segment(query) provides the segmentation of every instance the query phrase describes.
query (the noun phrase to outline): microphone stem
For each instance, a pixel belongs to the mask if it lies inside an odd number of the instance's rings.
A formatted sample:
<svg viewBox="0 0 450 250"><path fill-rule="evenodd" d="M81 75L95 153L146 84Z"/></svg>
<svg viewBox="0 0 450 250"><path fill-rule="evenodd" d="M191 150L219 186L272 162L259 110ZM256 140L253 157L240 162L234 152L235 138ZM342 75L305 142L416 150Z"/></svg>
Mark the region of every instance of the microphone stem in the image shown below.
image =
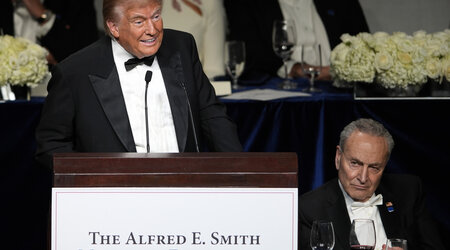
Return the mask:
<svg viewBox="0 0 450 250"><path fill-rule="evenodd" d="M145 111L146 129L146 145L147 153L150 153L149 136L148 113L147 95L149 82L146 82L145 97Z"/></svg>
<svg viewBox="0 0 450 250"><path fill-rule="evenodd" d="M184 82L180 82L181 85L185 93L187 100L188 109L189 113L191 119L190 120L192 128L194 139L196 150L198 152L200 152L199 148L198 141L197 137L195 124L193 119L194 119L190 103L189 98L189 96L186 89Z"/></svg>

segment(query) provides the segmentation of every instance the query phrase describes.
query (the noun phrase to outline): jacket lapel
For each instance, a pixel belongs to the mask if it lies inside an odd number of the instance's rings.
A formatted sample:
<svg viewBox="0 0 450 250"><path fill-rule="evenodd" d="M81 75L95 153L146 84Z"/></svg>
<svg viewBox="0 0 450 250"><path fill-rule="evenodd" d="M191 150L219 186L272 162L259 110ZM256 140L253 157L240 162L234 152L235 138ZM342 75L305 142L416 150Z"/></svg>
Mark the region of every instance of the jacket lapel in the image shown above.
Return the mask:
<svg viewBox="0 0 450 250"><path fill-rule="evenodd" d="M378 208L383 225L387 238L402 238L402 236L397 234L403 231L401 229L401 224L400 217L401 219L399 208L396 204L398 200L394 195L387 191L383 189L382 185L381 183L379 188L380 192L383 196L383 204L378 206Z"/></svg>
<svg viewBox="0 0 450 250"><path fill-rule="evenodd" d="M351 225L350 220L343 195L339 186L337 179L332 183L332 187L330 192L327 192L328 196L328 201L330 204L328 211L330 218L334 218L334 222L335 240L336 249L349 249L349 234Z"/></svg>
<svg viewBox="0 0 450 250"><path fill-rule="evenodd" d="M180 55L178 52L174 53L169 53L163 44L158 52L157 57L164 81L170 105L175 128L178 145L180 152L184 152L186 145L188 129L188 111L186 94L181 84L186 84L181 61Z"/></svg>
<svg viewBox="0 0 450 250"><path fill-rule="evenodd" d="M122 143L129 152L136 152L135 145L127 113L124 99L120 85L120 80L114 62L112 54L111 41L107 38L101 41L105 45L104 57L99 60L103 62L98 75L89 75L90 80L100 103L114 130ZM180 54L171 52L163 42L163 43L157 54L158 61L161 70L169 100L177 138L178 145L180 152L184 152L186 145L188 129L188 112L186 94L181 86L181 82L186 84L181 61Z"/></svg>
<svg viewBox="0 0 450 250"><path fill-rule="evenodd" d="M103 57L98 59L100 63L98 75L88 75L97 97L108 119L116 134L125 148L130 152L135 152L136 150L134 141L124 99L120 85L120 82L117 70L115 66L113 57L110 38L107 37L98 42L103 43L105 49L102 54Z"/></svg>

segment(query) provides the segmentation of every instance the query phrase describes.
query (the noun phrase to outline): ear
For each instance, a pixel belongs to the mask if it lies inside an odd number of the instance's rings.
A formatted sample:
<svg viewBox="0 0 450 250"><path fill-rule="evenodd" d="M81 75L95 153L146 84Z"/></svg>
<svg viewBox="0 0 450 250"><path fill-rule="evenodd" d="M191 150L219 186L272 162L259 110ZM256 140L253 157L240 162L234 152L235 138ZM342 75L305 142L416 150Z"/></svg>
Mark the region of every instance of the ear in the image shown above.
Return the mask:
<svg viewBox="0 0 450 250"><path fill-rule="evenodd" d="M335 162L335 166L336 170L339 170L340 166L340 163L342 154L341 150L339 146L337 146L336 149Z"/></svg>
<svg viewBox="0 0 450 250"><path fill-rule="evenodd" d="M115 22L111 20L107 20L106 23L110 32L116 39L119 38L119 30L118 26Z"/></svg>

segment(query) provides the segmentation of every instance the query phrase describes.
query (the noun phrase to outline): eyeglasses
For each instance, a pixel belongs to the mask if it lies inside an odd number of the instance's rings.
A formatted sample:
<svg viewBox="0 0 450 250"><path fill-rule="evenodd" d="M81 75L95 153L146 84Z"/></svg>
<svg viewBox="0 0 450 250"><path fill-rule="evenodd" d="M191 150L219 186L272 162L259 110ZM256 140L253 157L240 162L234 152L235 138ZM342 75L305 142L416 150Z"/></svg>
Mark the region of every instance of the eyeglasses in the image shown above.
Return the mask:
<svg viewBox="0 0 450 250"><path fill-rule="evenodd" d="M339 151L340 151L343 157L346 161L352 170L358 170L364 168L366 165L370 174L377 174L381 172L383 168L383 167L382 163L365 163L359 160L360 159L351 158L351 159L347 157L340 147L339 146Z"/></svg>

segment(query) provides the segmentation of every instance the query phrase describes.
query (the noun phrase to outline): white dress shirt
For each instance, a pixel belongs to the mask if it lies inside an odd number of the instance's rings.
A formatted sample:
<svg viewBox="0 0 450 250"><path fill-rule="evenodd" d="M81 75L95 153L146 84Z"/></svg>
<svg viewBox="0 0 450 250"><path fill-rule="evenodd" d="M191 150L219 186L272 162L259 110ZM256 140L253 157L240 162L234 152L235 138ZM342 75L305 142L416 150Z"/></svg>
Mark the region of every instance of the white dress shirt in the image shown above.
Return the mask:
<svg viewBox="0 0 450 250"><path fill-rule="evenodd" d="M319 65L320 60L312 51L313 45L321 44L322 66L328 66L329 64L331 51L329 42L325 28L323 24L312 0L278 0L279 2L284 19L290 19L295 23L295 27L297 42L293 53L288 64L288 73L296 62L301 62L301 50L303 45L305 52L304 58L307 63L313 65ZM278 75L284 78L284 65L278 71Z"/></svg>
<svg viewBox="0 0 450 250"><path fill-rule="evenodd" d="M387 238L382 221L380 216L379 211L377 206L364 206L364 203L369 203L377 198L374 193L371 198L367 201L363 203L357 204L361 206L356 209L352 209L352 204L356 202L346 193L342 186L341 182L339 180L339 185L344 195L348 213L350 218L350 223L355 219L371 219L374 221L376 234L376 243L375 250L382 250L382 245L386 243ZM382 196L381 199L381 205L382 203Z"/></svg>
<svg viewBox="0 0 450 250"><path fill-rule="evenodd" d="M125 102L128 116L137 152L147 152L146 145L147 144L146 135L145 102L145 87L146 89L145 75L148 70L152 71L152 78L149 84L147 96L148 108L149 136L150 152L179 152L173 119L165 86L161 71L156 56L152 65L148 66L144 64L140 65L127 72L123 63L134 56L129 53L116 41L112 38L112 47L115 64L119 75L119 78Z"/></svg>

